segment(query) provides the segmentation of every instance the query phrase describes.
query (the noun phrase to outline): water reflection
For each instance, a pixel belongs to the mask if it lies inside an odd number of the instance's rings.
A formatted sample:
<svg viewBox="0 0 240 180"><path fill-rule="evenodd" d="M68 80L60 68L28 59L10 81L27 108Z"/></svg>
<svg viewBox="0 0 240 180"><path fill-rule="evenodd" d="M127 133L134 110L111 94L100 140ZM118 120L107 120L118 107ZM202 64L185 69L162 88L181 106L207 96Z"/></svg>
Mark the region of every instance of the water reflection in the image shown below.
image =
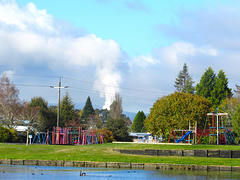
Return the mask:
<svg viewBox="0 0 240 180"><path fill-rule="evenodd" d="M70 179L72 180L84 178L89 180L94 179L102 180L103 179L140 179L144 180L161 179L165 180L174 179L200 179L198 180L207 179L240 179L240 172L218 172L196 171L177 171L169 170L171 171L161 170L152 171L146 170L110 169L104 168L105 169L99 168L89 168L67 167L63 167L41 166L26 166L14 165L16 166L10 165L0 165L0 179L16 179L20 180L33 179L42 179L46 180L51 179ZM86 172L86 176L80 176L80 171Z"/></svg>

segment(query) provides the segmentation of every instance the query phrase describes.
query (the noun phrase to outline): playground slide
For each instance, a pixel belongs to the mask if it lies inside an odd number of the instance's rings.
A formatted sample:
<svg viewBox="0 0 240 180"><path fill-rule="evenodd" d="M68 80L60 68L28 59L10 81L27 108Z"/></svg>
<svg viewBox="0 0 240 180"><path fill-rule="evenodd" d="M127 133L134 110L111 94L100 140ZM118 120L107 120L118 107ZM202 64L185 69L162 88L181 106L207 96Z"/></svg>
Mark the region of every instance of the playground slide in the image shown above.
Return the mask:
<svg viewBox="0 0 240 180"><path fill-rule="evenodd" d="M188 131L186 134L181 137L181 139L177 140L175 140L175 143L178 143L184 140L192 131Z"/></svg>

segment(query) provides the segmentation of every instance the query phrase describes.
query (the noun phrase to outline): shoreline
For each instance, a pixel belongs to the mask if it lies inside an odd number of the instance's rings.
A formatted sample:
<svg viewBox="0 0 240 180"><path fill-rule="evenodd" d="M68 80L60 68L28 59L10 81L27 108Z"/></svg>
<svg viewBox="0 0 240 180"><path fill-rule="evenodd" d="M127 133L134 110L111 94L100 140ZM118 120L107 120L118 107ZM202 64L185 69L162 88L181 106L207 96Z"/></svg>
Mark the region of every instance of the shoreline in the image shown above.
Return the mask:
<svg viewBox="0 0 240 180"><path fill-rule="evenodd" d="M132 169L153 170L176 170L197 171L225 171L236 172L240 172L240 166L227 166L205 165L186 165L176 164L154 163L132 163L110 162L104 162L82 161L68 161L46 160L26 160L6 159L0 159L0 164L15 165L24 165L45 166L53 166L74 167L83 167L104 168L119 168Z"/></svg>

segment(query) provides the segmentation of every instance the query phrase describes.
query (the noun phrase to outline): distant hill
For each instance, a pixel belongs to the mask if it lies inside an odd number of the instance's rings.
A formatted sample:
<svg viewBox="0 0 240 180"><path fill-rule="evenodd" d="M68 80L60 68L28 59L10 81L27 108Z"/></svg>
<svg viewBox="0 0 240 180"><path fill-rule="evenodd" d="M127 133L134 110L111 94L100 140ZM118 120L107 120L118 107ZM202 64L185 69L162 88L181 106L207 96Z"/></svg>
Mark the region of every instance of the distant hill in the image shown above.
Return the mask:
<svg viewBox="0 0 240 180"><path fill-rule="evenodd" d="M134 119L137 113L129 112L125 112L124 110L123 114L124 114L128 117L129 117L132 122L133 122Z"/></svg>

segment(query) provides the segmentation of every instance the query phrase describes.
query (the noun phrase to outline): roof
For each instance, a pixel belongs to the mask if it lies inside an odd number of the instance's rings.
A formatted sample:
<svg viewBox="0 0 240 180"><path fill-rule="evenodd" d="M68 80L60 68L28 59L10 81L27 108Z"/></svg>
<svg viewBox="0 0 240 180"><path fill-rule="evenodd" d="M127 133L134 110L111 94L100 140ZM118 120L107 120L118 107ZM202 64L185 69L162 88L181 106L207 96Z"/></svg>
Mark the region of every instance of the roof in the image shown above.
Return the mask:
<svg viewBox="0 0 240 180"><path fill-rule="evenodd" d="M135 132L137 133L130 133L129 136L134 136L143 137L151 135L151 133L141 133Z"/></svg>

